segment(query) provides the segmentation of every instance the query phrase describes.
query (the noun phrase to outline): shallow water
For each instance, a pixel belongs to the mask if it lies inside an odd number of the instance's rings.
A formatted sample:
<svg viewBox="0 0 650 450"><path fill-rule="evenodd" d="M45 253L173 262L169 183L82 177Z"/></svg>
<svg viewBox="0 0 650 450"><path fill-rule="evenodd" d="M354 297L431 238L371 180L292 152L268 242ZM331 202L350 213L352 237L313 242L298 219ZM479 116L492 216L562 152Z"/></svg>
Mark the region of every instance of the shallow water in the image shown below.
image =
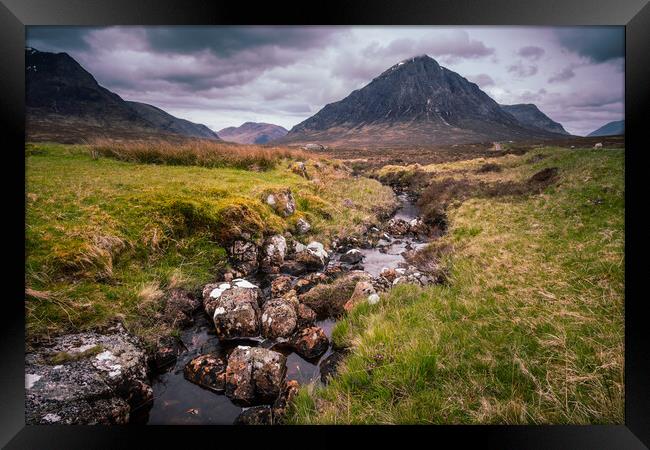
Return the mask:
<svg viewBox="0 0 650 450"><path fill-rule="evenodd" d="M182 332L181 338L184 348L174 365L168 371L157 376L152 381L154 396L153 404L148 414L148 424L163 425L179 424L183 425L232 424L243 409L232 402L222 393L212 392L186 380L183 374L184 367L194 357L208 353L226 357L228 352L238 344L267 347L272 347L273 342L266 340L245 340L227 343L220 343L214 332L212 320L202 311L195 316L195 324ZM364 270L376 277L384 267L395 268L405 261L401 255L408 247L417 248L427 244L412 237L381 240L387 251L383 252L378 248L361 250L364 256L363 264ZM308 361L290 351L277 349L287 355L287 380L297 380L301 385L320 381L319 362L332 353L331 338L335 320L327 319L314 323L322 328L330 341L330 345L327 351L315 361ZM417 217L418 210L414 203L405 195L398 195L402 205L397 211L394 217L409 221Z"/></svg>

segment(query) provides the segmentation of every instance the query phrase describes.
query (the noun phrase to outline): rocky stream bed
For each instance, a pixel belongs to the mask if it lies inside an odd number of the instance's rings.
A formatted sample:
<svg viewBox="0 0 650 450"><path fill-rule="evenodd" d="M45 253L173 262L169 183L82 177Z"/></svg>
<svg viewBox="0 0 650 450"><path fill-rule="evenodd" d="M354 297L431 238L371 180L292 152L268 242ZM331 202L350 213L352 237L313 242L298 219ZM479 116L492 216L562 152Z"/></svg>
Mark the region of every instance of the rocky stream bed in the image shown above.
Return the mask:
<svg viewBox="0 0 650 450"><path fill-rule="evenodd" d="M228 251L233 271L224 274L218 282L205 285L200 298L181 291L170 293L165 310L184 326L180 337L159 348L153 356L145 354L137 340L118 325L107 334L83 333L56 338L52 344L26 356L26 423L89 423L208 424L264 424L281 422L287 405L300 386L309 383L326 383L347 349L332 348L331 334L336 319L360 302L377 303L382 292L399 283L431 284L439 281L435 273L426 273L407 263L404 256L425 245L431 234L429 226L421 221L413 199L403 193L398 196L401 205L390 219L379 225L369 227L363 235L334 241L329 250L316 241L304 246L289 234L271 236L259 244L244 237L233 242ZM293 214L291 192L286 192L268 200L269 205L281 205L287 214ZM307 232L309 224L299 222L297 234Z"/></svg>

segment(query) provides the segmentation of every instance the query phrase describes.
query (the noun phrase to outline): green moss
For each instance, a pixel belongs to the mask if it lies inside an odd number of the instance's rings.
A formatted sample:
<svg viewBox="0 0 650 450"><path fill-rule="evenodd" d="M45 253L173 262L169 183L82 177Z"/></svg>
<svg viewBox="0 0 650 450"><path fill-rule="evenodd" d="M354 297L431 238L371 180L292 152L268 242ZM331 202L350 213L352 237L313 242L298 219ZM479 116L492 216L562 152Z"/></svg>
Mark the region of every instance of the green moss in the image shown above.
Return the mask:
<svg viewBox="0 0 650 450"><path fill-rule="evenodd" d="M96 345L81 352L74 353L62 352L58 352L51 355L49 357L47 360L48 364L53 365L58 365L76 361L83 359L89 358L98 354L102 352L105 349L100 345Z"/></svg>

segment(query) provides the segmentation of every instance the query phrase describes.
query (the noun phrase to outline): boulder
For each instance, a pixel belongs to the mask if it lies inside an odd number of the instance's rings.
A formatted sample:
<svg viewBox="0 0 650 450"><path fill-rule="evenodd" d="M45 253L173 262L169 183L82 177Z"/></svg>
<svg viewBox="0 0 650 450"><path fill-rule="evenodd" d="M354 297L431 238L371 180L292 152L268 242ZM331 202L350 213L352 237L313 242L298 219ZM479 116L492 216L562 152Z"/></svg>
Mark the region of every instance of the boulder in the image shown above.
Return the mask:
<svg viewBox="0 0 650 450"><path fill-rule="evenodd" d="M594 149L598 149L603 147L603 144L599 142L599 143L594 144Z"/></svg>
<svg viewBox="0 0 650 450"><path fill-rule="evenodd" d="M285 385L282 391L272 406L273 418L275 423L282 423L282 420L286 414L287 409L298 393L300 386L296 380L288 380Z"/></svg>
<svg viewBox="0 0 650 450"><path fill-rule="evenodd" d="M207 389L217 392L222 392L225 388L225 372L227 363L224 359L214 355L208 354L201 355L191 360L184 368L184 377L189 381Z"/></svg>
<svg viewBox="0 0 650 450"><path fill-rule="evenodd" d="M281 275L271 280L271 294L272 298L281 297L292 289L296 278L289 275Z"/></svg>
<svg viewBox="0 0 650 450"><path fill-rule="evenodd" d="M269 404L275 401L281 392L284 384L286 372L286 357L280 353L267 349L256 347L238 346L230 354L226 371L226 380L225 393L235 403L248 406L259 404Z"/></svg>
<svg viewBox="0 0 650 450"><path fill-rule="evenodd" d="M298 327L302 327L310 325L314 323L317 318L316 314L311 308L304 304L300 303L296 310L297 313Z"/></svg>
<svg viewBox="0 0 650 450"><path fill-rule="evenodd" d="M287 274L295 276L299 276L304 274L308 272L309 268L303 263L295 260L286 260L280 267L280 273Z"/></svg>
<svg viewBox="0 0 650 450"><path fill-rule="evenodd" d="M303 218L299 218L296 223L295 229L297 234L305 234L310 231L311 227L310 223L304 219Z"/></svg>
<svg viewBox="0 0 650 450"><path fill-rule="evenodd" d="M414 218L409 223L409 232L416 235L425 235L429 234L430 230L427 224L423 220L419 218Z"/></svg>
<svg viewBox="0 0 650 450"><path fill-rule="evenodd" d="M361 251L357 249L352 249L341 255L340 261L347 264L356 264L362 262L363 258L363 255Z"/></svg>
<svg viewBox="0 0 650 450"><path fill-rule="evenodd" d="M146 354L135 337L128 334L120 324L109 330L109 334L100 334L92 332L65 335L53 339L52 344L26 355L25 360L25 418L27 424L127 424L133 416L133 411L151 404L154 394L148 383Z"/></svg>
<svg viewBox="0 0 650 450"><path fill-rule="evenodd" d="M261 319L261 330L264 337L272 339L289 337L294 331L298 323L297 310L297 299L295 303L283 298L276 298L265 303Z"/></svg>
<svg viewBox="0 0 650 450"><path fill-rule="evenodd" d="M402 219L396 218L391 218L387 223L385 227L386 232L394 236L401 236L405 235L409 233L410 226L408 222Z"/></svg>
<svg viewBox="0 0 650 450"><path fill-rule="evenodd" d="M305 328L297 332L291 337L290 344L291 348L300 356L307 360L313 360L319 357L327 351L329 344L328 338L322 328L314 326Z"/></svg>
<svg viewBox="0 0 650 450"><path fill-rule="evenodd" d="M310 273L302 277L297 280L294 286L295 291L299 294L305 293L306 292L316 285L320 283L325 283L331 281L332 277L325 274L321 272L317 272L313 273Z"/></svg>
<svg viewBox="0 0 650 450"><path fill-rule="evenodd" d="M229 283L222 283L210 291L204 288L204 307L207 313L213 317L217 337L221 340L245 337L255 337L260 335L260 305L263 301L262 291L255 285L243 279L235 279Z"/></svg>
<svg viewBox="0 0 650 450"><path fill-rule="evenodd" d="M335 279L330 283L324 283L316 285L306 293L299 296L299 301L314 310L319 319L341 315L345 312L344 306L350 299L359 281L372 281L372 276L366 272L353 270Z"/></svg>
<svg viewBox="0 0 650 450"><path fill-rule="evenodd" d="M329 256L327 252L324 248L323 244L313 241L306 246L299 244L296 245L295 253L295 260L300 263L311 269L316 270L324 268L329 260Z"/></svg>
<svg viewBox="0 0 650 450"><path fill-rule="evenodd" d="M279 271L279 267L283 264L287 251L287 243L285 237L281 235L274 235L267 239L263 247L263 254L260 263L260 268L267 273L276 273Z"/></svg>
<svg viewBox="0 0 650 450"><path fill-rule="evenodd" d="M296 212L296 205L295 200L290 189L286 189L265 194L264 201L273 208L274 211L279 215L286 218Z"/></svg>
<svg viewBox="0 0 650 450"><path fill-rule="evenodd" d="M237 417L234 422L234 425L270 425L274 424L272 408L266 405L261 405L244 409Z"/></svg>
<svg viewBox="0 0 650 450"><path fill-rule="evenodd" d="M309 143L300 148L305 150L314 151L321 151L325 149L325 148L323 145L314 143Z"/></svg>
<svg viewBox="0 0 650 450"><path fill-rule="evenodd" d="M379 301L379 297L371 281L367 280L358 281L352 294L348 301L344 306L345 311L349 311L355 307L356 305L366 301L371 304L375 304Z"/></svg>
<svg viewBox="0 0 650 450"><path fill-rule="evenodd" d="M172 289L167 296L163 313L164 320L173 326L184 327L189 325L193 322L192 313L200 306L201 302L188 292L182 289Z"/></svg>
<svg viewBox="0 0 650 450"><path fill-rule="evenodd" d="M258 268L258 253L259 253L257 245L253 242L241 240L236 240L226 248L231 263L241 276L245 276L255 272Z"/></svg>

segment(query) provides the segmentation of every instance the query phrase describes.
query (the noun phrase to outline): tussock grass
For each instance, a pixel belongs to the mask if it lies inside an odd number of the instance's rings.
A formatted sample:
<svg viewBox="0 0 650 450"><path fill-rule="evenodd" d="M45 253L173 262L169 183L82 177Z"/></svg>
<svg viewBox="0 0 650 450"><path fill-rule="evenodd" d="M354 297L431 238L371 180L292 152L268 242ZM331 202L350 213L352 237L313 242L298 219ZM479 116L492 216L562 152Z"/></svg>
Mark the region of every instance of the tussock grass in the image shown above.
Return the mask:
<svg viewBox="0 0 650 450"><path fill-rule="evenodd" d="M305 160L307 157L305 153L299 150L282 147L267 147L237 144L205 140L188 140L181 142L159 141L115 141L104 139L99 139L90 143L89 150L94 160L100 155L125 161L152 164L189 165L208 167L228 167L253 170L268 170L272 168L280 161L284 159L298 159Z"/></svg>
<svg viewBox="0 0 650 450"><path fill-rule="evenodd" d="M624 199L624 150L568 150L545 148L533 152L546 157L530 159L530 154L501 160L502 173L475 173L487 160L450 163L427 168L431 176L442 178L461 175L472 181L494 176L522 183L544 168L558 167L557 181L540 192L495 196L471 196L448 205L449 230L438 244L453 246L454 252L448 255L449 283L425 288L409 285L396 286L375 305L361 304L334 328L333 337L337 345L352 347L337 376L326 388L304 387L292 408L292 421L298 423L599 424L624 423Z"/></svg>
<svg viewBox="0 0 650 450"><path fill-rule="evenodd" d="M163 309L166 291L178 287L196 291L204 284L215 280L228 266L225 250L228 241L246 231L256 240L273 233L294 230L297 218L306 218L313 225L309 234L300 237L304 242L314 239L327 244L336 234L357 231L362 223L376 221L376 209L391 210L396 199L389 189L368 178L352 178L348 170L338 162L306 160L304 165L312 180L291 171L292 160L279 159L274 167L261 172L230 167L138 163L99 156L93 159L88 147L51 144L26 144L26 289L25 298L28 342L38 342L60 333L99 328L119 320L132 332L151 342L174 330L161 322L160 313ZM279 215L261 199L263 191L291 189L297 204L296 214L285 218ZM345 198L353 199L355 207L350 209L342 204Z"/></svg>

